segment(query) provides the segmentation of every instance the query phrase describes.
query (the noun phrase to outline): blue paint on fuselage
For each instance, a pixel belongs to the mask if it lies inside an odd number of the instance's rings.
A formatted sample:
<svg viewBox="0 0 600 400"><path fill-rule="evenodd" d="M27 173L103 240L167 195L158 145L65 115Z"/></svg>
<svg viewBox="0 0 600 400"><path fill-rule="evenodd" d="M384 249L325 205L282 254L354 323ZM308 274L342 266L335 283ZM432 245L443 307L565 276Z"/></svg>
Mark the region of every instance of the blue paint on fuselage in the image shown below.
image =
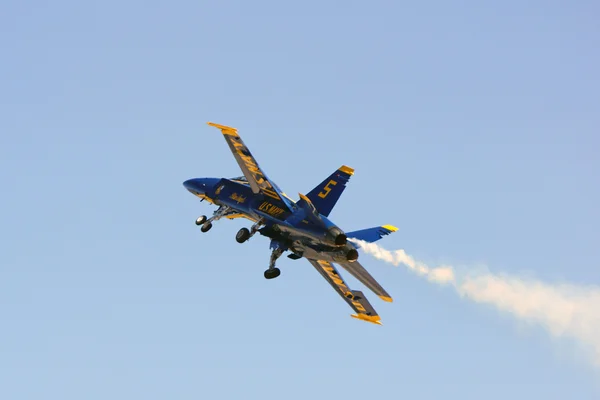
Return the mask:
<svg viewBox="0 0 600 400"><path fill-rule="evenodd" d="M209 195L209 193L213 192L217 184L221 179L219 178L193 178L195 179L190 179L183 182L183 186L194 195Z"/></svg>
<svg viewBox="0 0 600 400"><path fill-rule="evenodd" d="M278 240L287 235L290 239L301 238L312 247L327 248L331 246L330 229L338 227L325 216L320 215L322 225L315 224L305 217L305 211L287 198L287 205L279 199L262 193L255 194L247 183L223 178L195 178L183 182L184 187L193 194L201 198L207 198L215 204L228 206L237 212L244 214L255 220L263 219L266 226L278 225L280 233L271 237ZM349 242L347 246L354 248ZM288 204L293 208L291 212Z"/></svg>

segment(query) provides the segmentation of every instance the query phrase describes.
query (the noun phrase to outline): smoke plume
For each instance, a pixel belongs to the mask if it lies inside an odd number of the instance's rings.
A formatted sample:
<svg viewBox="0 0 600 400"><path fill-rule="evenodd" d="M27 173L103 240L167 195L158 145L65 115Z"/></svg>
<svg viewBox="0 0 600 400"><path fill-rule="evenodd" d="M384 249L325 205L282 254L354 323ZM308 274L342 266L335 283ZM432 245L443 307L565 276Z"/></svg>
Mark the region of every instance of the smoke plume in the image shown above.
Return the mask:
<svg viewBox="0 0 600 400"><path fill-rule="evenodd" d="M433 268L415 259L402 250L388 251L377 244L351 239L367 253L390 264L397 265L402 264L410 270L432 282L453 287L460 296L477 302L490 304L502 311L507 312L522 321L542 326L555 337L568 337L573 339L589 353L594 364L600 368L600 286L581 286L566 284L550 284L530 279L490 273L486 271L459 272L451 266L441 266Z"/></svg>

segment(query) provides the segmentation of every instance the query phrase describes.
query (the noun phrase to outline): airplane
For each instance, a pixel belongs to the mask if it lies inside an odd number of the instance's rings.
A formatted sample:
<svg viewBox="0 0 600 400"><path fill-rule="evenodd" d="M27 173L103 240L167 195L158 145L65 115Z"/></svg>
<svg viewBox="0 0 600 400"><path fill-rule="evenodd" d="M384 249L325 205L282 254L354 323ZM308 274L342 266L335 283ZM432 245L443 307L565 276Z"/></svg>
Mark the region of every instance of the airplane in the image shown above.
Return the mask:
<svg viewBox="0 0 600 400"><path fill-rule="evenodd" d="M210 218L203 215L197 218L195 222L203 232L210 231L213 222L223 218L229 219L244 218L254 222L250 229L243 227L236 233L236 241L243 244L257 233L271 239L270 244L271 253L269 267L263 274L266 279L277 278L281 273L275 262L286 251L291 252L287 257L293 260L306 258L322 276L347 303L354 311L353 318L381 325L381 318L361 291L350 289L334 265L339 265L384 301L393 302L392 298L358 261L359 253L352 241L354 239L372 243L397 230L395 226L385 225L349 232L345 232L332 222L328 217L344 190L355 170L344 165L339 168L306 195L299 193L299 200L295 201L285 194L263 171L235 128L208 122L209 126L220 129L235 159L243 172L243 176L228 178L193 178L182 183L185 188L200 199L218 207Z"/></svg>

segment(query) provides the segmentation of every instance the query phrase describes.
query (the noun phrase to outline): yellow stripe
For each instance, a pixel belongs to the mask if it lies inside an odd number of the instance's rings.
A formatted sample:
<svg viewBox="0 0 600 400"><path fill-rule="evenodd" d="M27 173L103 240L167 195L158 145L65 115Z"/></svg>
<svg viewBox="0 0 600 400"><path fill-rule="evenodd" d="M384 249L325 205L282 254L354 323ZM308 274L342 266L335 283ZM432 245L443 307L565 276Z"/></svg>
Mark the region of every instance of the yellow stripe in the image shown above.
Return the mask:
<svg viewBox="0 0 600 400"><path fill-rule="evenodd" d="M266 188L265 188L261 190L265 191L264 192L270 195L274 196L278 196L276 192L273 190Z"/></svg>
<svg viewBox="0 0 600 400"><path fill-rule="evenodd" d="M266 191L263 192L268 196L277 200L280 200L279 196L278 196L275 194L270 193Z"/></svg>
<svg viewBox="0 0 600 400"><path fill-rule="evenodd" d="M354 169L345 165L342 165L338 170L347 174L352 175L354 174Z"/></svg>
<svg viewBox="0 0 600 400"><path fill-rule="evenodd" d="M390 225L385 225L381 227L385 229L386 229L392 232L394 232L398 230L398 228L394 226Z"/></svg>
<svg viewBox="0 0 600 400"><path fill-rule="evenodd" d="M203 194L196 194L196 196L202 199L207 201L212 204L214 204L214 201L209 197Z"/></svg>
<svg viewBox="0 0 600 400"><path fill-rule="evenodd" d="M215 127L221 130L224 135L228 135L238 137L240 136L237 133L237 129L232 127L227 126L214 123L210 122L207 122L208 125L211 126Z"/></svg>
<svg viewBox="0 0 600 400"><path fill-rule="evenodd" d="M226 216L227 220L228 219L245 218L250 220L256 222L256 219L251 217L248 215L240 213L237 214L231 214Z"/></svg>
<svg viewBox="0 0 600 400"><path fill-rule="evenodd" d="M383 296L379 296L381 300L382 299L384 301L389 302L393 302L393 299L391 297Z"/></svg>
<svg viewBox="0 0 600 400"><path fill-rule="evenodd" d="M378 316L370 316L362 314L351 314L351 317L361 320L369 322L380 325L382 325L382 323L380 321L380 317Z"/></svg>

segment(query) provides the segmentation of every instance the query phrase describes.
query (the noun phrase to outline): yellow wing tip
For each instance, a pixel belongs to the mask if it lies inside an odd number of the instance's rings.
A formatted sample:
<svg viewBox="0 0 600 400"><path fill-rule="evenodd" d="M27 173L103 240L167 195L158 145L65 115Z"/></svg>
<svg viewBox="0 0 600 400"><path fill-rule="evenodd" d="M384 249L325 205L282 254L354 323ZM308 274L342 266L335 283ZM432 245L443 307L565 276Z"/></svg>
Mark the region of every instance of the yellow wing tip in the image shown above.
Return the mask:
<svg viewBox="0 0 600 400"><path fill-rule="evenodd" d="M354 173L354 169L348 166L344 165L337 169L342 172L346 173L350 175L353 175Z"/></svg>
<svg viewBox="0 0 600 400"><path fill-rule="evenodd" d="M369 316L362 314L351 314L351 317L364 321L372 323L379 325L383 325L382 324L380 321L380 317L378 316Z"/></svg>
<svg viewBox="0 0 600 400"><path fill-rule="evenodd" d="M389 231L394 232L398 230L398 228L394 226L390 225L385 225L381 227L388 230L391 230Z"/></svg>
<svg viewBox="0 0 600 400"><path fill-rule="evenodd" d="M391 297L385 296L379 296L381 300L388 302L393 302L393 299Z"/></svg>
<svg viewBox="0 0 600 400"><path fill-rule="evenodd" d="M207 122L208 125L214 127L215 127L224 131L232 131L237 132L237 129L232 127L218 124L211 122Z"/></svg>

